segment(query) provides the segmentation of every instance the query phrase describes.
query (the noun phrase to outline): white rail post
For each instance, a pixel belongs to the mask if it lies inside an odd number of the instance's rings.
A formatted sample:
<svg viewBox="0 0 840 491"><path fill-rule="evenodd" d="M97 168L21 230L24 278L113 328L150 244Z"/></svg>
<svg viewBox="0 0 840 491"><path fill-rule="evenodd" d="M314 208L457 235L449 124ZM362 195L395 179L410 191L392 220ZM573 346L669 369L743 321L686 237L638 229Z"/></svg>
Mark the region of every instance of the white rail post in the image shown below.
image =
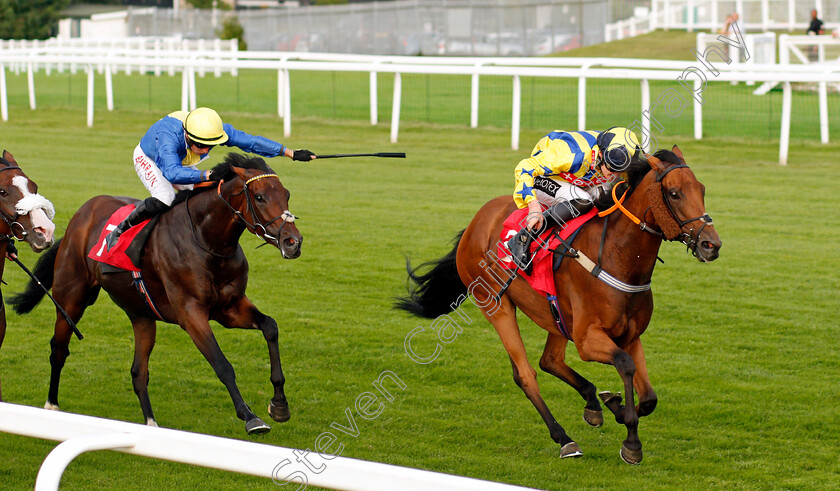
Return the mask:
<svg viewBox="0 0 840 491"><path fill-rule="evenodd" d="M663 8L664 14L664 23L663 27L665 31L668 31L670 27L671 15L670 4L670 0L664 0Z"/></svg>
<svg viewBox="0 0 840 491"><path fill-rule="evenodd" d="M189 91L189 100L190 110L196 109L197 105L196 85L195 72L195 67L191 65L188 69Z"/></svg>
<svg viewBox="0 0 840 491"><path fill-rule="evenodd" d="M702 102L698 101L696 97L694 99L694 138L697 140L701 140L703 135L702 112ZM695 94L701 93L701 84L700 80L695 80L694 85L694 90Z"/></svg>
<svg viewBox="0 0 840 491"><path fill-rule="evenodd" d="M189 111L189 79L188 68L184 67L182 71L181 97L181 111Z"/></svg>
<svg viewBox="0 0 840 491"><path fill-rule="evenodd" d="M718 28L717 25L718 25L717 21L719 13L718 12L718 0L712 0L711 4L710 23L710 33L716 33ZM701 54L704 51L700 51Z"/></svg>
<svg viewBox="0 0 840 491"><path fill-rule="evenodd" d="M512 110L511 145L511 150L518 150L519 146L521 106L521 82L518 75L514 75L513 78Z"/></svg>
<svg viewBox="0 0 840 491"><path fill-rule="evenodd" d="M761 14L762 28L762 32L769 32L769 5L768 0L761 0Z"/></svg>
<svg viewBox="0 0 840 491"><path fill-rule="evenodd" d="M788 32L794 32L795 14L795 0L788 0Z"/></svg>
<svg viewBox="0 0 840 491"><path fill-rule="evenodd" d="M392 107L390 142L395 143L397 142L399 127L401 103L401 73L395 72Z"/></svg>
<svg viewBox="0 0 840 491"><path fill-rule="evenodd" d="M475 64L476 73L475 71L471 77L471 101L470 124L470 128L475 128L478 126L479 116L479 75L478 71L483 64L480 62Z"/></svg>
<svg viewBox="0 0 840 491"><path fill-rule="evenodd" d="M0 63L0 116L2 119L2 121L8 121L8 110L7 91L5 69L5 64Z"/></svg>
<svg viewBox="0 0 840 491"><path fill-rule="evenodd" d="M230 39L230 50L233 55L231 59L238 61L238 39ZM238 76L238 64L234 64L231 70L231 75L235 77Z"/></svg>
<svg viewBox="0 0 840 491"><path fill-rule="evenodd" d="M284 138L291 136L291 99L290 94L291 90L290 87L291 83L290 70L286 69L285 71L283 91L283 109L284 111L283 118Z"/></svg>
<svg viewBox="0 0 840 491"><path fill-rule="evenodd" d="M31 61L27 63L27 81L30 109L35 110L36 108L36 101L34 81L34 75L33 64Z"/></svg>
<svg viewBox="0 0 840 491"><path fill-rule="evenodd" d="M369 74L369 91L370 113L370 121L371 125L376 125L378 122L378 73L373 69ZM374 68L381 62L377 60L374 63Z"/></svg>
<svg viewBox="0 0 840 491"><path fill-rule="evenodd" d="M135 447L138 438L134 435L123 433L109 433L97 435L80 436L69 439L56 446L43 461L37 476L35 486L35 491L49 491L58 490L62 475L68 464L80 454L88 451L125 449Z"/></svg>
<svg viewBox="0 0 840 491"><path fill-rule="evenodd" d="M285 97L285 89L287 73L286 69L280 68L277 72L277 108L278 116L282 118L285 114L284 101ZM284 57L281 62L285 61Z"/></svg>
<svg viewBox="0 0 840 491"><path fill-rule="evenodd" d="M686 28L687 32L693 32L694 28L695 20L695 14L694 16L695 9L694 0L688 0L686 7L686 16L687 24Z"/></svg>
<svg viewBox="0 0 840 491"><path fill-rule="evenodd" d="M214 52L214 60L219 61L222 59L221 54L221 44L222 40L218 38L214 40L214 44L213 48ZM221 66L220 64L215 67L214 72L215 77L217 78L221 77Z"/></svg>
<svg viewBox="0 0 840 491"><path fill-rule="evenodd" d="M829 120L827 100L827 83L823 81L824 82L819 82L819 96L820 116L821 138L821 143L825 144L829 142Z"/></svg>
<svg viewBox="0 0 840 491"><path fill-rule="evenodd" d="M642 132L643 133L641 142L644 150L646 153L650 153L650 143L653 139L650 126L652 115L650 112L650 94L649 81L645 79L640 80L641 92L641 110ZM649 135L647 139L645 139L645 135ZM646 111L648 113L647 118L645 115Z"/></svg>
<svg viewBox="0 0 840 491"><path fill-rule="evenodd" d="M782 106L781 129L780 140L779 161L780 165L786 166L788 162L788 154L790 133L791 111L791 97L792 99L790 82L783 82L783 99Z"/></svg>
<svg viewBox="0 0 840 491"><path fill-rule="evenodd" d="M106 106L108 111L113 111L114 107L113 92L112 69L111 64L105 64L105 68L104 72L105 78L106 102Z"/></svg>
<svg viewBox="0 0 840 491"><path fill-rule="evenodd" d="M87 67L87 127L93 127L94 109L94 80L95 70L93 64L88 64Z"/></svg>
<svg viewBox="0 0 840 491"><path fill-rule="evenodd" d="M578 95L578 131L586 131L586 107L587 97L586 99L587 84L586 71L589 65L581 66L581 73L579 78Z"/></svg>

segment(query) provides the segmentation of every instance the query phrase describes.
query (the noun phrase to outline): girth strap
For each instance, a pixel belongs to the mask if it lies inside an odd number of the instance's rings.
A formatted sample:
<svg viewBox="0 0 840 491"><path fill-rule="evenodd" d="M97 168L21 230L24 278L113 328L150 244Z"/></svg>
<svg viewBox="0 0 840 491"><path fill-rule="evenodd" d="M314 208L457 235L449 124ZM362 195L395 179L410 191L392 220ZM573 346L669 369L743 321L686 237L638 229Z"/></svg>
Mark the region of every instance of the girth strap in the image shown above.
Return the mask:
<svg viewBox="0 0 840 491"><path fill-rule="evenodd" d="M138 271L132 271L131 274L134 279L134 283L138 290L140 292L147 304L159 320L165 320L160 313L156 307L150 295L140 272Z"/></svg>

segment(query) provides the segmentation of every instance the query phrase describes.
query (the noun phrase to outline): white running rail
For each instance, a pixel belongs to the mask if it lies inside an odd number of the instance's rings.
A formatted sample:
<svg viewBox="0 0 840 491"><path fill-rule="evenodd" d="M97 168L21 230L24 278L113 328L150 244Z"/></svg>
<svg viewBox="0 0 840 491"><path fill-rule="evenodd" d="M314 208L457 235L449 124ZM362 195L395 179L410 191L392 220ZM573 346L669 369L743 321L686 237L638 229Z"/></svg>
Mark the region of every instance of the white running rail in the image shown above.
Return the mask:
<svg viewBox="0 0 840 491"><path fill-rule="evenodd" d="M282 485L285 481L340 490L357 491L377 490L423 491L434 489L443 489L456 491L510 491L531 489L511 485L337 456L325 462L320 473L287 472L283 461L298 462L303 451L299 450L143 425L0 402L0 432L9 433L62 442L45 459L39 471L35 486L36 491L56 491L64 470L74 458L84 452L100 450L111 450L188 464L269 478Z"/></svg>

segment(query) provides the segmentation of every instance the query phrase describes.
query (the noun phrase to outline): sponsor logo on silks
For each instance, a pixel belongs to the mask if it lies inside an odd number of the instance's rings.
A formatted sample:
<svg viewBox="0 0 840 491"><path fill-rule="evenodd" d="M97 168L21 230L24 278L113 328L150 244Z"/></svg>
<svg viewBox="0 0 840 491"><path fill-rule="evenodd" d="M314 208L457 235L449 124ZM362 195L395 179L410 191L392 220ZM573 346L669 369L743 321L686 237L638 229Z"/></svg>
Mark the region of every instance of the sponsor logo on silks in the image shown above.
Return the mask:
<svg viewBox="0 0 840 491"><path fill-rule="evenodd" d="M585 179L578 177L573 174L566 172L562 172L557 176L573 185L580 187L590 187L610 182L610 180L603 176L598 175L593 177L590 179Z"/></svg>

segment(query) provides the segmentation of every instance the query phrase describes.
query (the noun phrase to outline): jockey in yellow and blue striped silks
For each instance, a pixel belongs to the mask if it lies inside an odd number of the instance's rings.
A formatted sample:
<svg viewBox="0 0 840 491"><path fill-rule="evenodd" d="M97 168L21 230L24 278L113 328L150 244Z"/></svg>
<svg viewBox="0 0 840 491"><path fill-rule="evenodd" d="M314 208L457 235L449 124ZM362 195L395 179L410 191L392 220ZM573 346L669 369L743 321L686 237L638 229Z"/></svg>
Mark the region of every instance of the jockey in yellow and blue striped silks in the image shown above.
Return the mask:
<svg viewBox="0 0 840 491"><path fill-rule="evenodd" d="M589 211L595 201L609 191L620 173L634 160L641 158L641 147L635 133L623 127L613 127L603 132L591 131L553 131L539 140L529 157L520 161L515 170L515 186L513 198L519 208L528 207L529 211L525 226L509 243L514 261L526 274L530 274L530 254L528 249L534 237L534 231L541 232L545 227L560 224Z"/></svg>

